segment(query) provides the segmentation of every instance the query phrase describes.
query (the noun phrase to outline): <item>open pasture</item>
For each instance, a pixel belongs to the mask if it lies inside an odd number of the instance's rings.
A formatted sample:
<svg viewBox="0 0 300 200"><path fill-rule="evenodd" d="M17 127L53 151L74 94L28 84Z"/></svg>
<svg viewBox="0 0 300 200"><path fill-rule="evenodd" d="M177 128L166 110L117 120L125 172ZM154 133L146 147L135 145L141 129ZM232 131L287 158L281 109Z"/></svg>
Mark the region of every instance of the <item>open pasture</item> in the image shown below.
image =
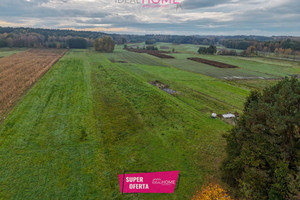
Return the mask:
<svg viewBox="0 0 300 200"><path fill-rule="evenodd" d="M1 84L1 92L13 91L5 98L14 100L28 92L0 125L0 162L4 163L0 169L0 197L6 199L100 199L150 199L190 199L194 191L209 179L220 180L219 167L224 157L225 142L222 135L232 127L218 119L210 118L211 111L220 114L230 112L242 112L245 99L253 88L258 89L275 83L275 80L249 80L229 81L214 77L222 72L248 74L257 76L266 74L243 69L223 69L185 59L194 54L174 53L175 59L162 59L146 54L126 51L118 46L114 53L101 53L90 50L71 50L51 68L53 64L66 52L62 50L31 50L0 59L1 73L0 80L4 83L14 80L9 85ZM164 171L179 170L181 175L179 188L172 195L164 194L148 194L122 195L119 190L118 175L126 171ZM152 83L160 83L176 93L170 94ZM35 85L28 90L46 71L48 71ZM268 65L269 59L260 62ZM204 72L212 72L211 76L207 76ZM11 77L6 79L3 73ZM5 110L12 106L4 106ZM279 65L284 68L284 64Z"/></svg>
<svg viewBox="0 0 300 200"><path fill-rule="evenodd" d="M130 200L141 199L190 199L194 191L205 182L207 177L218 177L218 167L224 155L224 139L221 135L231 127L220 120L213 120L207 115L198 111L181 100L148 83L146 79L134 72L130 72L126 67L130 63L112 63L101 53L83 50L71 50L42 77L29 91L1 125L0 130L0 161L2 165L0 169L0 197L6 199L126 199ZM160 171L181 170L180 186L174 194L139 194L121 195L117 176L125 170L136 171ZM169 80L171 76L180 75L181 70L174 68L158 67L154 70L164 69L177 70L165 78ZM164 76L172 71L162 71ZM147 71L151 72L151 66L147 66Z"/></svg>

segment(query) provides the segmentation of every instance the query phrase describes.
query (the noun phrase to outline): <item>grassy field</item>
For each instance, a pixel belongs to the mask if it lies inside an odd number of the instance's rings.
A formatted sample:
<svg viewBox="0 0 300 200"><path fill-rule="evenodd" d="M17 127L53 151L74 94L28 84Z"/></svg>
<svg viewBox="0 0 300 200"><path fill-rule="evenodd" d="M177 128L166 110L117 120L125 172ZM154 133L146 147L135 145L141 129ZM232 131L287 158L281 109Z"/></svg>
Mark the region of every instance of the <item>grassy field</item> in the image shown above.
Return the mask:
<svg viewBox="0 0 300 200"><path fill-rule="evenodd" d="M278 77L282 77L287 76L291 74L298 73L300 73L300 66L298 62L284 61L285 60L280 61L272 59L266 59L254 57L252 58L247 57L227 56L219 56L199 55L199 57L205 58L230 64L238 66L244 70L246 70L250 72L256 72L265 74L265 77L269 76Z"/></svg>
<svg viewBox="0 0 300 200"><path fill-rule="evenodd" d="M146 65L161 66L166 66L166 64L161 61L162 60L156 57L146 54L136 53L128 51L123 50L122 47L124 46L119 46L121 45L117 46L116 47L114 53L104 53L104 54L110 61L115 62L124 62L138 64Z"/></svg>
<svg viewBox="0 0 300 200"><path fill-rule="evenodd" d="M273 59L214 56L202 56L187 52L193 50L194 46L181 46L183 53L174 53L175 59L162 59L149 55L125 51L121 45L116 47L115 52L111 54L98 53L92 50L71 50L42 77L14 108L0 126L0 199L150 199L189 199L197 189L208 180L220 181L219 166L224 156L225 141L222 135L232 127L219 119L210 118L211 111L220 114L228 112L242 112L244 102L251 89L260 89L276 83L278 80L222 80L222 76L282 77L290 73L299 73L298 63L287 61L279 61L275 63ZM179 170L181 175L179 187L174 194L142 194L122 195L119 190L118 174L128 171L143 171L147 172ZM222 69L187 60L190 56L197 56L226 63L240 65L240 69ZM178 93L171 95L148 83L156 80L162 82Z"/></svg>
<svg viewBox="0 0 300 200"><path fill-rule="evenodd" d="M179 69L206 75L209 76L224 79L227 77L235 77L233 76L242 77L264 77L269 78L274 77L275 76L267 75L261 72L246 70L242 68L232 69L225 69L219 68L209 65L193 61L186 59L189 57L201 57L197 54L171 54L177 59L173 59L165 60L165 62ZM210 57L205 56L201 56L204 58L213 60L215 60ZM228 63L231 64L233 63Z"/></svg>
<svg viewBox="0 0 300 200"><path fill-rule="evenodd" d="M226 81L230 84L234 85L238 87L247 89L252 90L257 90L262 91L264 88L275 85L276 83L280 81L281 80L233 80L229 81Z"/></svg>
<svg viewBox="0 0 300 200"><path fill-rule="evenodd" d="M237 111L241 112L245 98L249 93L248 88L242 90L240 86L236 87L221 80L197 73L193 73L186 69L191 67L190 63L198 65L198 63L184 59L182 64L182 68L172 66L178 66L180 62L178 58L174 59L160 59L156 57L145 54L130 52L123 50L118 46L115 53L111 54L103 54L109 59L115 59L112 61L125 60L129 63L114 63L123 69L129 72L137 75L145 81L148 82L158 80L169 85L178 92L177 98L181 100L187 104L204 113L219 112L224 113ZM209 68L217 71L219 68L208 66ZM178 55L188 55L186 54L175 54ZM126 57L130 57L130 59L124 59ZM124 58L122 59L120 55Z"/></svg>
<svg viewBox="0 0 300 200"><path fill-rule="evenodd" d="M223 56L219 55L201 55L196 52L200 45L193 45L189 44L185 45L179 45L167 43L156 43L157 48L161 46L170 47L165 51L171 51L174 47L178 53L169 54L175 57L175 59L161 59L145 54L138 54L122 50L123 45L118 45L116 54L107 54L107 56L110 60L113 59L117 61L125 61L130 63L159 66L170 66L187 71L227 80L238 79L277 79L294 74L300 74L300 63L298 62L284 60L280 60L268 58L256 57ZM234 65L240 67L235 69L226 69L218 68L205 64L187 60L190 57L198 57L202 58ZM144 44L138 43L133 46L139 45L142 48Z"/></svg>
<svg viewBox="0 0 300 200"><path fill-rule="evenodd" d="M26 50L29 48L8 48L4 47L6 48L0 48L0 58L9 56Z"/></svg>
<svg viewBox="0 0 300 200"><path fill-rule="evenodd" d="M236 57L230 56L210 55L188 54L170 54L177 59L171 59L164 61L171 65L178 68L219 78L229 78L235 76L246 78L248 77L253 78L257 77L272 78L278 78L286 76L293 74L300 74L300 68L299 63L295 62L287 61L278 61L273 59L255 58L257 57L252 58ZM198 57L221 62L233 65L240 67L236 69L224 69L218 68L208 65L202 63L198 63L193 61L187 60L188 57Z"/></svg>
<svg viewBox="0 0 300 200"><path fill-rule="evenodd" d="M215 120L191 107L179 99L170 95L151 85L142 77L117 64L113 64L102 54L81 50L72 50L66 55L31 89L18 106L14 108L9 116L0 127L0 197L4 199L155 199L188 199L199 186L209 177L218 178L218 166L223 157L224 141L221 135L231 127L219 120ZM132 171L157 171L180 170L180 187L174 194L130 195L121 195L119 190L118 175L125 170Z"/></svg>
<svg viewBox="0 0 300 200"><path fill-rule="evenodd" d="M169 85L170 87L178 92L177 98L189 105L204 113L209 113L213 112L224 113L237 111L241 112L245 98L250 92L246 89L242 89L238 87L232 85L220 80L203 75L189 72L181 70L171 67L165 67L142 65L122 64L118 64L125 70L138 75L142 78L147 82L158 80L164 83Z"/></svg>

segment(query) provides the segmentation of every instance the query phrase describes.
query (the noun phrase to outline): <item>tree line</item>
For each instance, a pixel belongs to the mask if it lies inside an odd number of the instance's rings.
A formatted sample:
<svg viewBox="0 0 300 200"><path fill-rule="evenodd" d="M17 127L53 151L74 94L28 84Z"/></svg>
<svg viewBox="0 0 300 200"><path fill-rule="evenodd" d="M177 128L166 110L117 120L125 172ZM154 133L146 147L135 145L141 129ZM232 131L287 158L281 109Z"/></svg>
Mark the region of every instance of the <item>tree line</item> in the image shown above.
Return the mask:
<svg viewBox="0 0 300 200"><path fill-rule="evenodd" d="M0 27L0 47L38 47L61 48L65 48L69 47L69 40L72 38L84 38L87 42L87 47L92 47L94 44L94 40L105 35L112 37L116 44L121 44L141 42L146 42L146 44L154 44L157 42L164 42L178 44L214 45L218 45L220 44L228 48L246 50L252 46L258 51L266 53L274 53L278 55L291 55L300 54L300 37L279 37L249 36L190 36L168 35L156 35L152 34L146 35L111 34L107 34L100 32L65 30L51 29L29 28L22 28ZM223 51L224 54L229 53L234 55L234 52Z"/></svg>
<svg viewBox="0 0 300 200"><path fill-rule="evenodd" d="M1 46L6 46L15 45L22 46L27 45L27 43L21 44L22 42L16 42L7 41L7 38L2 34L15 35L11 38L19 37L23 39L20 40L33 40L29 38L29 35L36 35L42 39L42 45L38 42L34 42L34 45L30 46L38 46L53 47L57 46L57 42L61 46L65 46L68 44L60 40L65 40L65 38L85 38L88 40L88 44L90 44L89 40L92 41L105 35L112 37L116 44L135 43L143 42L148 41L153 44L157 42L164 42L180 44L195 44L204 45L215 44L220 38L213 36L202 37L196 36L189 36L167 35L151 35L153 34L145 35L139 35L117 34L106 34L101 32L85 31L64 30L54 29L28 28L19 27L21 28L4 27L0 27L0 33L2 36L0 40ZM52 41L48 41L48 37L52 39Z"/></svg>
<svg viewBox="0 0 300 200"><path fill-rule="evenodd" d="M300 51L300 40L293 40L289 38L288 39L273 41L265 41L245 40L231 40L233 39L227 40L223 40L219 41L219 43L227 48L229 48L245 50L251 46L256 47L254 48L258 51L267 52L273 52L275 53L283 50L290 49L287 51L289 51L293 52Z"/></svg>
<svg viewBox="0 0 300 200"><path fill-rule="evenodd" d="M94 39L88 38L81 38L77 37L69 36L42 35L38 33L5 33L1 34L0 32L0 47L20 47L39 48L43 47L52 48L86 48L89 46L93 46ZM76 44L81 42L84 45L77 45L79 44Z"/></svg>

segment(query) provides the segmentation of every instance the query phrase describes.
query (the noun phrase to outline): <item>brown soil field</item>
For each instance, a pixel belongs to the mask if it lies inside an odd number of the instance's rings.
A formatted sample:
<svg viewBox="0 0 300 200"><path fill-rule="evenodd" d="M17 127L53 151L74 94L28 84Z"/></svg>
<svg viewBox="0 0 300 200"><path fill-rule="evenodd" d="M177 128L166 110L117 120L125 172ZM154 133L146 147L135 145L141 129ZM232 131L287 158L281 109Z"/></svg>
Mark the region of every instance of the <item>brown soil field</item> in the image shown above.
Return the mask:
<svg viewBox="0 0 300 200"><path fill-rule="evenodd" d="M152 50L138 49L130 48L128 48L125 50L134 52L139 53L171 53L167 51Z"/></svg>
<svg viewBox="0 0 300 200"><path fill-rule="evenodd" d="M138 53L147 53L147 54L161 58L174 58L173 56L162 54L165 53L169 53L171 52L163 51L155 50L151 50L137 49L130 48L126 49L126 50Z"/></svg>
<svg viewBox="0 0 300 200"><path fill-rule="evenodd" d="M147 53L150 55L155 56L161 58L175 58L172 56L159 53Z"/></svg>
<svg viewBox="0 0 300 200"><path fill-rule="evenodd" d="M208 60L207 59L192 57L194 58L187 58L187 59L198 62L210 65L215 67L224 68L239 68L239 67L232 65L220 62Z"/></svg>
<svg viewBox="0 0 300 200"><path fill-rule="evenodd" d="M23 94L40 78L67 52L67 50L61 49L31 49L27 51L22 52L6 57L0 59L0 122L3 118L3 115L8 111Z"/></svg>

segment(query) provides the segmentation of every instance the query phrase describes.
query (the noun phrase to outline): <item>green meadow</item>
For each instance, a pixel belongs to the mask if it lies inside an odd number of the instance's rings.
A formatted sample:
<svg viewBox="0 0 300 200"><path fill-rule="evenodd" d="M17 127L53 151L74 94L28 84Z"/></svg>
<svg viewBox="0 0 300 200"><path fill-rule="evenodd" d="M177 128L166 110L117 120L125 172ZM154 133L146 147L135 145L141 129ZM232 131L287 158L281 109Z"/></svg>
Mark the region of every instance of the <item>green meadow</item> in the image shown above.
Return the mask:
<svg viewBox="0 0 300 200"><path fill-rule="evenodd" d="M261 89L277 82L277 80L224 80L223 76L240 76L277 78L299 73L299 63L284 61L275 61L265 58L248 58L198 55L190 52L195 50L195 45L176 47L170 44L170 48L174 47L183 53L172 53L175 59L162 59L146 54L140 54L123 50L121 46L117 46L114 53L99 53L92 50L71 50L40 79L11 111L0 127L0 199L175 199L189 199L202 184L212 180L220 182L219 166L225 155L225 139L221 136L233 127L219 119L210 118L211 111L220 114L230 112L242 112L245 100L252 89ZM180 170L179 186L173 194L137 194L121 195L117 176L125 171L141 171L147 172ZM222 69L188 60L185 58L195 56L237 65L240 69ZM149 83L156 80L168 85L177 94L171 95Z"/></svg>
<svg viewBox="0 0 300 200"><path fill-rule="evenodd" d="M248 78L246 77L255 78L280 78L294 74L300 74L300 67L299 63L295 62L281 60L281 61L271 59L252 57L225 56L217 55L202 55L196 54L184 53L176 54L170 54L177 59L172 59L166 60L167 63L177 68L203 74L214 77L223 79L228 77L229 78L235 76L243 78ZM210 60L217 61L237 66L240 68L227 69L214 67L206 64L196 62L186 59L190 57L198 57Z"/></svg>
<svg viewBox="0 0 300 200"><path fill-rule="evenodd" d="M283 60L274 59L266 57L247 57L233 56L211 55L201 55L197 53L199 46L200 45L184 44L156 43L156 45L160 50L167 51L171 52L174 47L176 53L169 54L173 56L177 59L163 59L163 64L157 66L163 66L168 65L179 69L187 71L201 74L221 79L230 80L234 77L238 77L235 79L247 79L247 78L259 80L260 79L278 79L294 74L300 74L300 63L295 61ZM219 68L189 60L186 59L191 57L198 57L210 60L217 61L237 66L239 68L229 69ZM150 62L148 57L152 57L152 60L156 60L159 58L145 54L135 54L139 58L144 57L144 62L138 62L138 58L134 60L129 60L129 63L132 63L148 65L158 65ZM119 60L123 60L128 61L124 55L128 55L128 56L133 53L122 50L123 46L119 45L117 48L117 53L113 55L119 57ZM138 43L133 45L134 47L138 46L142 49L144 45L142 43ZM160 49L161 46L170 48L168 49ZM117 54L123 55L122 56L115 55Z"/></svg>
<svg viewBox="0 0 300 200"><path fill-rule="evenodd" d="M180 199L189 198L195 190L203 184L208 177L218 177L218 163L222 160L224 145L222 134L231 127L220 120L214 120L178 99L151 85L140 76L110 62L104 55L90 51L82 50L71 50L26 94L20 103L13 109L8 117L2 124L0 130L0 197L6 199L140 199ZM168 194L138 195L122 195L119 190L118 175L126 171L168 171L170 170L180 170L181 177L179 189L172 195Z"/></svg>

